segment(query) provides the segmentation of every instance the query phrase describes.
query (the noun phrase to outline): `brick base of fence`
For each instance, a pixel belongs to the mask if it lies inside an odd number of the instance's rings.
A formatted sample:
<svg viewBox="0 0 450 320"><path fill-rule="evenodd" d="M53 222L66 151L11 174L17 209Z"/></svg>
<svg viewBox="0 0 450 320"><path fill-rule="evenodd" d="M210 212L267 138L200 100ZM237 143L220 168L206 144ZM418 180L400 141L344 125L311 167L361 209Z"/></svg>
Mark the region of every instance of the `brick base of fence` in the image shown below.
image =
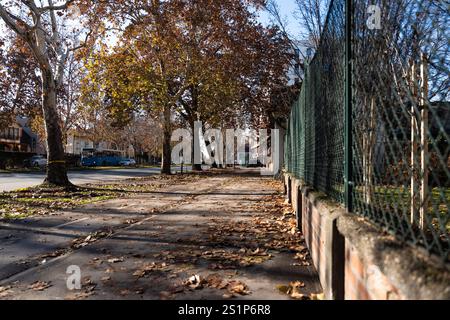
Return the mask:
<svg viewBox="0 0 450 320"><path fill-rule="evenodd" d="M444 264L439 260L420 249L403 243L380 230L364 219L355 215L347 214L343 207L331 201L325 196L305 186L297 179L285 173L284 179L287 201L291 202L294 209L317 270L327 299L334 300L413 300L450 299L450 264Z"/></svg>

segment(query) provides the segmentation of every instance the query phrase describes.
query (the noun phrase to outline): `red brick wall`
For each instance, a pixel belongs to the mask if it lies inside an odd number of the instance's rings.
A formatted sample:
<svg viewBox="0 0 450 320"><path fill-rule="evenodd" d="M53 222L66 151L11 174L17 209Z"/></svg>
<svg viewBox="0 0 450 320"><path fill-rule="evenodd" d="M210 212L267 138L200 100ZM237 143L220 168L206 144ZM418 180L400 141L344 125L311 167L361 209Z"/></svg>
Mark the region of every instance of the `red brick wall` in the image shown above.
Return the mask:
<svg viewBox="0 0 450 320"><path fill-rule="evenodd" d="M338 205L322 199L322 195L302 189L299 202L295 201L296 190L300 184L292 177L290 194L294 200L292 204L298 211L301 222L301 227L315 267L319 275L326 299L367 300L432 299L438 296L445 299L449 296L450 290L447 280L441 280L436 275L443 274L442 279L449 279L446 275L447 269L438 267L427 259L423 259L420 252L393 239L386 239L380 231L355 216L347 214L346 210ZM399 246L392 246L393 241Z"/></svg>
<svg viewBox="0 0 450 320"><path fill-rule="evenodd" d="M325 248L327 236L326 231L326 222L316 206L310 201L309 197L301 194L303 207L302 210L302 231L311 254L315 267L319 274L322 284L327 283L327 267L326 263L328 259Z"/></svg>
<svg viewBox="0 0 450 320"><path fill-rule="evenodd" d="M346 239L345 250L345 300L397 300L402 299L401 295L397 289L393 286L386 276L382 273L380 269L368 261L364 262L360 257L360 254L348 239Z"/></svg>
<svg viewBox="0 0 450 320"><path fill-rule="evenodd" d="M333 282L331 278L335 264L344 261L344 271L341 277L341 282L344 287L344 295L346 300L373 300L402 299L397 290L375 265L365 262L360 258L361 256L349 240L345 238L345 250L342 250L342 254L338 255L338 262L331 260L333 242L337 240L330 235L333 230L331 209L319 200L317 201L313 193L309 193L301 192L300 197L302 226L301 227L315 267L319 275L323 288L326 293L327 297L331 297L333 290L331 287ZM294 178L291 182L292 190L292 196L295 195L296 184ZM292 205L296 207L295 200Z"/></svg>

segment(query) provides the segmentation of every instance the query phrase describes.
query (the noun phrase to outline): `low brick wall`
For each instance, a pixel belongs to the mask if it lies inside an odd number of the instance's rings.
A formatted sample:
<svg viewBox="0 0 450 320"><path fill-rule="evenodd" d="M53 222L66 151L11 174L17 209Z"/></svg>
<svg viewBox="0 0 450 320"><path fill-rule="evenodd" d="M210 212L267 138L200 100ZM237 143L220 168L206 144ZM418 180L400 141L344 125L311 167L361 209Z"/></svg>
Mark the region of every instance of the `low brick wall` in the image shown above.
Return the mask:
<svg viewBox="0 0 450 320"><path fill-rule="evenodd" d="M344 213L343 209L326 202L324 197L320 194L314 192L310 189L306 187L301 187L300 191L301 205L298 209L301 213L301 229L303 233L322 284L326 297L331 300L336 299L343 299L343 266L341 257L344 249L343 240L337 231L336 223L339 216Z"/></svg>
<svg viewBox="0 0 450 320"><path fill-rule="evenodd" d="M436 257L427 254L419 249L402 243L392 236L382 233L370 223L365 220L354 215L345 214L338 218L338 230L345 238L345 298L350 299L395 300L399 299L430 300L450 300L450 265L441 263Z"/></svg>
<svg viewBox="0 0 450 320"><path fill-rule="evenodd" d="M320 278L327 299L365 300L414 299L450 299L450 266L441 263L433 257L426 255L418 249L397 241L394 237L387 235L365 220L355 215L349 215L343 207L331 201L325 196L302 185L300 181L291 176L285 175L285 183L289 183L288 196L299 219L299 223Z"/></svg>
<svg viewBox="0 0 450 320"><path fill-rule="evenodd" d="M405 299L398 290L381 271L376 265L369 263L366 264L360 257L361 255L350 241L346 240L345 245L345 296L345 300L394 300Z"/></svg>

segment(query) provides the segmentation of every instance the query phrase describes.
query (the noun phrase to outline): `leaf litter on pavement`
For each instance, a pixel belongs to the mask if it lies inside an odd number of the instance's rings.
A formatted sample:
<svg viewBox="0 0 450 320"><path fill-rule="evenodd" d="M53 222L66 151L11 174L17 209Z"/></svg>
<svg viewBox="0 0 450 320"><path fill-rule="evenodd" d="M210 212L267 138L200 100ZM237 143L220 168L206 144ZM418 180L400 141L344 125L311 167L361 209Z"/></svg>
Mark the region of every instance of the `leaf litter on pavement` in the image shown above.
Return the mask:
<svg viewBox="0 0 450 320"><path fill-rule="evenodd" d="M238 270L264 263L272 259L275 253L284 252L292 254L292 265L298 267L307 267L311 265L311 258L301 233L297 230L295 216L290 206L286 205L282 196L278 195L270 195L251 207L253 214L250 219L237 221L229 219L212 219L206 230L201 231L202 235L182 240L192 245L188 250L166 250L153 256L164 263L151 263L135 271L134 275L141 278L157 271L172 274L177 274L177 266L184 265L191 265L185 272L189 270L195 270L196 266L206 264L208 269L213 271L224 272L228 270ZM218 274L205 275L195 274L174 285L171 289L161 292L161 297L165 299L171 299L177 294L211 288L223 290L223 298L227 299L252 293L246 284L237 280L224 279ZM312 297L301 293L306 284L300 281L293 281L285 292L293 299L312 299ZM212 243L214 248L210 249Z"/></svg>
<svg viewBox="0 0 450 320"><path fill-rule="evenodd" d="M166 250L153 254L151 262L146 261L150 257L135 253L131 253L127 256L109 257L105 259L96 258L94 262L99 265L103 262L108 262L110 266L100 280L102 285L114 283L116 270L113 266L130 258L140 261L139 265L129 273L136 280L154 281L160 279L167 279L171 280L172 285L165 290L160 292L160 299L172 299L178 294L207 289L215 289L220 291L224 300L251 294L249 286L238 279L239 271L271 260L275 254L282 252L292 254L292 265L298 267L306 267L311 265L311 258L302 236L296 227L296 220L291 208L284 203L284 198L278 194L263 196L262 200L244 208L237 207L229 209L230 215L235 211L248 211L248 219L229 219L211 218L209 224L199 229L199 233L188 239L179 239L187 246L185 250L180 249ZM288 285L281 285L273 289L296 299L310 299L315 300L323 298L322 294L306 295L302 293L305 286L303 282L295 280ZM111 235L111 230L104 230L73 241L72 249L82 248L100 239L105 238ZM67 296L67 299L85 299L95 294L97 285L92 282L83 283L83 291ZM124 288L118 292L124 297L131 294L145 294L145 287L132 289ZM214 273L204 275L196 273L198 267L204 267ZM36 283L33 290L46 289L49 283ZM9 293L11 289L2 289L0 295ZM282 185L278 182L274 182L277 189ZM152 237L163 236L155 232Z"/></svg>
<svg viewBox="0 0 450 320"><path fill-rule="evenodd" d="M135 194L150 193L169 185L175 182L182 185L200 178L192 174L183 176L155 176L139 178L134 178L117 182L98 184L87 184L80 187L74 187L70 189L47 186L42 186L27 188L9 192L0 192L0 220L15 220L35 216L44 216L56 214L60 210L72 209L81 206L97 202L121 198Z"/></svg>
<svg viewBox="0 0 450 320"><path fill-rule="evenodd" d="M250 288L243 282L234 278L238 275L238 270L264 263L272 259L274 254L281 252L292 254L292 266L301 267L307 267L311 265L311 258L301 233L297 230L295 216L290 206L286 205L282 196L278 195L271 195L266 197L261 201L251 206L251 219L241 220L211 218L206 230L200 230L201 234L188 239L179 239L180 242L191 245L187 250L165 250L153 255L154 259L159 261L143 264L132 273L135 278L158 277L163 277L176 280L170 288L160 292L160 299L172 299L178 294L184 294L209 288L223 291L222 298L228 299L251 294ZM301 292L305 287L305 283L301 281L293 281L287 286L280 286L274 289L295 299L309 300L317 300L323 298L321 294L308 295ZM236 270L235 274L227 278L218 273L214 273L206 275L194 274L178 280L180 274L186 274L206 264L208 270L222 273L227 271Z"/></svg>

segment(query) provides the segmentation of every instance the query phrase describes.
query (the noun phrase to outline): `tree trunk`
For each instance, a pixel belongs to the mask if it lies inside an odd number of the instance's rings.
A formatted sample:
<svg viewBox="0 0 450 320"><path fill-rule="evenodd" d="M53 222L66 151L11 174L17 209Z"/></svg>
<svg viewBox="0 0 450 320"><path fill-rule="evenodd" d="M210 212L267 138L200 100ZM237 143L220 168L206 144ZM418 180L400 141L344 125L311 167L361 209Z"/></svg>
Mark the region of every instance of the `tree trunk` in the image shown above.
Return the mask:
<svg viewBox="0 0 450 320"><path fill-rule="evenodd" d="M68 178L63 144L62 139L62 133L60 125L59 117L57 113L57 105L56 84L52 72L49 70L42 70L42 107L45 124L47 152L47 158L48 162L46 178L44 183L58 186L67 187L71 185Z"/></svg>
<svg viewBox="0 0 450 320"><path fill-rule="evenodd" d="M421 135L421 177L420 200L420 216L419 225L422 230L425 230L427 221L426 218L430 204L429 175L430 175L429 160L429 109L428 105L429 85L429 76L428 65L424 55L422 52L421 59L421 68L420 72L421 76L420 99L421 113L420 129Z"/></svg>
<svg viewBox="0 0 450 320"><path fill-rule="evenodd" d="M419 213L420 192L419 191L420 188L419 183L420 178L419 175L420 157L419 150L420 134L419 130L418 121L419 116L417 115L415 101L411 102L411 173L411 215L410 219L411 225L418 225L418 221L420 220ZM418 94L417 77L416 72L417 72L415 63L412 63L410 72L411 90L413 98L417 98Z"/></svg>
<svg viewBox="0 0 450 320"><path fill-rule="evenodd" d="M163 145L163 157L161 173L167 175L171 175L171 166L172 162L171 155L171 137L172 133L171 126L171 110L170 106L165 106L164 109L164 122Z"/></svg>

